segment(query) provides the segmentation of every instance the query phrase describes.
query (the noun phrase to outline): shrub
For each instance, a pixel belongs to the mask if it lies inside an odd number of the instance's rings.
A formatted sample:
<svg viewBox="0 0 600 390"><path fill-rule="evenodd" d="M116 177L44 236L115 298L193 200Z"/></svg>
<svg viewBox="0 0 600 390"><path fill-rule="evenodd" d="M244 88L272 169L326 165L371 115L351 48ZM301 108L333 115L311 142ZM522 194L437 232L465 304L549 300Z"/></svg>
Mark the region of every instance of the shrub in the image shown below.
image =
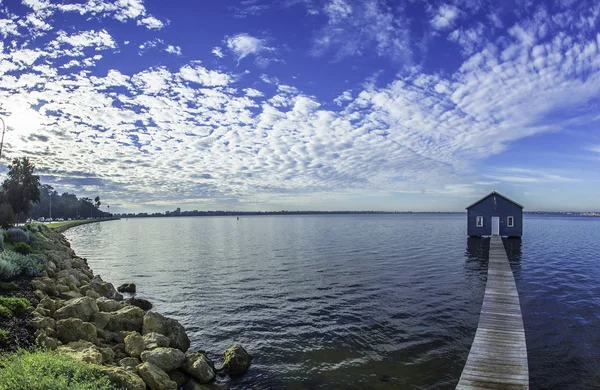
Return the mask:
<svg viewBox="0 0 600 390"><path fill-rule="evenodd" d="M20 286L13 282L0 282L0 291L7 291L18 290Z"/></svg>
<svg viewBox="0 0 600 390"><path fill-rule="evenodd" d="M10 239L6 231L4 229L2 232L3 242L4 245L4 242L9 242L10 240Z"/></svg>
<svg viewBox="0 0 600 390"><path fill-rule="evenodd" d="M9 332L5 330L0 328L0 342L3 342L7 341L9 333Z"/></svg>
<svg viewBox="0 0 600 390"><path fill-rule="evenodd" d="M0 296L0 308L4 308L8 310L3 310L3 316L10 317L22 313L25 309L31 305L31 304L26 298L8 297ZM8 316L4 315L8 312Z"/></svg>
<svg viewBox="0 0 600 390"><path fill-rule="evenodd" d="M7 308L3 306L0 306L0 318L11 318L12 316L12 312Z"/></svg>
<svg viewBox="0 0 600 390"><path fill-rule="evenodd" d="M119 389L116 385L112 384L109 378L102 374L99 367L92 364L85 363L55 351L43 350L28 351L21 350L18 352L0 357L0 364L2 368L0 372L0 389L31 390L53 389L58 390L82 390L86 389L109 390Z"/></svg>
<svg viewBox="0 0 600 390"><path fill-rule="evenodd" d="M22 274L29 276L35 276L39 275L40 266L43 262L43 260L34 254L24 255L11 251L5 251L0 254L0 279L7 279Z"/></svg>
<svg viewBox="0 0 600 390"><path fill-rule="evenodd" d="M29 240L29 236L26 232L21 229L17 228L11 228L6 231L10 241L17 243L18 242L23 242L29 244L30 238Z"/></svg>
<svg viewBox="0 0 600 390"><path fill-rule="evenodd" d="M20 268L15 264L5 259L3 259L0 255L0 279L9 279L20 274ZM5 253L7 252L2 252Z"/></svg>
<svg viewBox="0 0 600 390"><path fill-rule="evenodd" d="M1 204L0 205L0 227L7 229L12 226L14 225L15 219L14 212L12 208L9 204L5 203Z"/></svg>
<svg viewBox="0 0 600 390"><path fill-rule="evenodd" d="M27 244L24 242L19 242L14 245L14 251L20 254L25 255L29 254L32 252L32 248Z"/></svg>
<svg viewBox="0 0 600 390"><path fill-rule="evenodd" d="M0 252L4 251L4 236L5 232L3 231L2 233L4 234L0 235Z"/></svg>

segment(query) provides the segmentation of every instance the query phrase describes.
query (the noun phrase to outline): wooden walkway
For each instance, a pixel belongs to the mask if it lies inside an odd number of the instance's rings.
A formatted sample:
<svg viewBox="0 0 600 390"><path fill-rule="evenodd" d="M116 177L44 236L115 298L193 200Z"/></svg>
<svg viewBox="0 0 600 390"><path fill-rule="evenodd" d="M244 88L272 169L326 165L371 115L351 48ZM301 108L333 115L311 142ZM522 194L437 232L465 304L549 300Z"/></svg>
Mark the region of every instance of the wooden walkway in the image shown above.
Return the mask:
<svg viewBox="0 0 600 390"><path fill-rule="evenodd" d="M463 390L477 389L529 389L529 376L526 343L518 292L501 237L493 236L490 243L488 278L478 326L472 346L458 384L456 388Z"/></svg>

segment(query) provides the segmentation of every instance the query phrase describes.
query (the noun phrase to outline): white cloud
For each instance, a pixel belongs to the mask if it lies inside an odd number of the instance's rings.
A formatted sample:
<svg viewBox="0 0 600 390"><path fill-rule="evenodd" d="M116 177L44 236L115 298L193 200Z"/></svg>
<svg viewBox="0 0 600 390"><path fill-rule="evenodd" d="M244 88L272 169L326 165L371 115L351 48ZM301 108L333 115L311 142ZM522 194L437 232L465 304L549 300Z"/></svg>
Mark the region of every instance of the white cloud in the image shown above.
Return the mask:
<svg viewBox="0 0 600 390"><path fill-rule="evenodd" d="M328 18L328 23L317 35L313 41L313 54L319 56L331 51L334 52L337 60L350 56L360 56L373 52L380 56L385 56L397 59L408 60L411 55L410 50L409 33L407 28L408 22L397 8L393 9L385 4L376 0L353 1L351 4L349 0L329 0L324 7L324 11Z"/></svg>
<svg viewBox="0 0 600 390"><path fill-rule="evenodd" d="M77 48L94 47L98 50L113 48L116 48L116 43L110 34L105 30L95 31L91 30L69 35L65 31L60 31L56 40L58 43L65 43Z"/></svg>
<svg viewBox="0 0 600 390"><path fill-rule="evenodd" d="M226 46L235 56L238 62L250 55L256 56L265 53L271 53L275 51L274 48L267 46L266 40L257 38L245 33L242 33L226 39Z"/></svg>
<svg viewBox="0 0 600 390"><path fill-rule="evenodd" d="M210 87L217 86L223 86L228 85L231 79L229 75L216 71L208 70L198 63L194 63L190 65L186 65L179 70L179 75L182 79Z"/></svg>
<svg viewBox="0 0 600 390"><path fill-rule="evenodd" d="M224 58L225 55L224 54L221 47L214 47L211 53L220 58Z"/></svg>
<svg viewBox="0 0 600 390"><path fill-rule="evenodd" d="M440 6L436 15L431 19L431 24L434 29L441 30L446 29L451 27L459 16L459 12L457 8L451 5L443 4L445 5Z"/></svg>
<svg viewBox="0 0 600 390"><path fill-rule="evenodd" d="M148 16L137 21L137 25L144 26L151 30L158 30L164 28L165 24L163 22L152 16Z"/></svg>
<svg viewBox="0 0 600 390"><path fill-rule="evenodd" d="M124 204L181 203L228 205L300 204L315 199L348 199L375 194L431 192L464 196L495 181L540 184L578 180L565 170L488 169L482 179L472 185L473 168L482 159L506 150L514 140L548 131L560 131L572 120L598 116L591 104L600 97L597 32L592 28L570 32L552 24L553 14L542 20L522 20L501 37L474 44L470 31L478 31L473 24L448 30L468 56L457 69L446 72L426 72L416 66L410 73L400 73L385 84L369 82L325 101L308 95L288 78L280 80L265 71L262 75L246 74L242 79L219 62L219 71L207 64L171 57L178 67L159 66L150 55L140 59L141 70L133 71L110 59L119 52L102 57L95 49L116 49L116 43L108 31L48 32L48 38L12 37L18 44L3 43L0 55L0 100L12 133L6 142L7 158L23 155L31 156L42 174L63 179L101 176L105 195ZM331 3L324 35L331 39L324 51L359 54L369 50L388 56L394 46L385 46L403 35L393 28L403 19L377 1L362 2ZM91 17L144 18L137 2L59 4L30 1L31 7L65 13L82 11L82 25ZM232 43L231 52L236 59L264 57L273 50L262 40ZM179 53L179 47L155 38L140 46ZM578 10L566 20L590 19ZM75 184L62 190L81 192ZM549 25L542 39L542 24ZM347 43L341 39L348 30ZM599 152L596 144L590 150Z"/></svg>
<svg viewBox="0 0 600 390"><path fill-rule="evenodd" d="M169 45L165 48L165 50L166 52L177 55L177 56L181 56L182 54L181 48L179 46Z"/></svg>

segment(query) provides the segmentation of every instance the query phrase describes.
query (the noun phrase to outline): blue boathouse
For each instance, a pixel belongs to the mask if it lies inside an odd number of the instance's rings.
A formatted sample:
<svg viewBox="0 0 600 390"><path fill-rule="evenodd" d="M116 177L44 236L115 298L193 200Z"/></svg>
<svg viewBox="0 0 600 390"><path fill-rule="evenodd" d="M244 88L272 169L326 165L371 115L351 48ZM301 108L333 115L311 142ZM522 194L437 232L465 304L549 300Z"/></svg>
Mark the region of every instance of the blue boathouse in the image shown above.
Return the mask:
<svg viewBox="0 0 600 390"><path fill-rule="evenodd" d="M467 207L467 236L489 236L496 235L510 237L521 237L523 232L523 206L516 202L494 191Z"/></svg>

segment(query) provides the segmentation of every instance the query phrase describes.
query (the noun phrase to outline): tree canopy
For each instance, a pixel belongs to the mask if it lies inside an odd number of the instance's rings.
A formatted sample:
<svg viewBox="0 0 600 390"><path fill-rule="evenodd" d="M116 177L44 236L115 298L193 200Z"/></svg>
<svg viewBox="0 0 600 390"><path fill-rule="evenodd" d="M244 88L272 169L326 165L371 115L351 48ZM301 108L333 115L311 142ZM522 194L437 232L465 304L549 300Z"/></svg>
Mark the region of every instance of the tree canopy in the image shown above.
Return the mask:
<svg viewBox="0 0 600 390"><path fill-rule="evenodd" d="M23 213L28 213L32 207L32 203L37 203L40 199L40 177L34 174L34 166L27 157L13 159L12 163L9 167L8 176L3 185L3 192L4 201L11 206L15 214L19 215Z"/></svg>

